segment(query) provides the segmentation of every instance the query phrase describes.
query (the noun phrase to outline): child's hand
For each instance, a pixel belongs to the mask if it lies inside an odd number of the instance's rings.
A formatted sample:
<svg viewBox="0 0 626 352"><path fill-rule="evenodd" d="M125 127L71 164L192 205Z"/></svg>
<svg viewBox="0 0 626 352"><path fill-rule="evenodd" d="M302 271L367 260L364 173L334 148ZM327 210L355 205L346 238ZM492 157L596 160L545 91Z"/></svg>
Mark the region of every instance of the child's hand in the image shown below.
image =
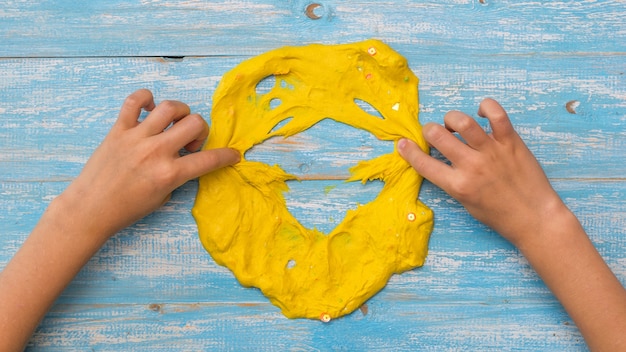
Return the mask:
<svg viewBox="0 0 626 352"><path fill-rule="evenodd" d="M534 234L555 212L564 210L565 206L554 191L540 166L533 155L513 128L505 111L497 102L491 99L486 99L480 104L478 115L489 120L493 133L487 134L475 120L466 114L456 111L449 112L444 118L445 127L431 123L424 126L423 133L428 143L441 152L450 161L451 166L426 154L414 143L405 139L398 143L399 152L419 173L456 199L477 219L494 229L517 246L522 245L522 241ZM458 133L466 143L453 136L454 132Z"/></svg>
<svg viewBox="0 0 626 352"><path fill-rule="evenodd" d="M444 117L445 127L434 124L424 126L423 133L426 140L448 158L452 165L446 164L427 155L414 143L405 139L398 142L399 152L418 172L458 200L476 218L492 228L517 246L566 309L580 330L591 350L621 351L626 350L626 291L596 250L579 222L557 195L537 161L513 128L504 109L495 100L487 99L480 104L478 114L489 120L493 133L488 135L471 117L459 112L450 112ZM464 143L454 136L452 132L458 132Z"/></svg>
<svg viewBox="0 0 626 352"><path fill-rule="evenodd" d="M156 107L150 90L139 90L128 97L122 107L118 119L105 139L89 160L80 174L63 193L53 200L23 245L0 274L0 330L6 338L0 339L0 350L22 350L38 323L55 300L92 255L115 233L153 211L166 202L174 189L191 179L224 166L236 163L240 158L239 152L229 149L206 150L180 157L179 152L183 147L191 151L198 150L208 135L208 125L199 115L191 114L188 106L180 102L166 100ZM138 121L142 109L151 111L144 121Z"/></svg>
<svg viewBox="0 0 626 352"><path fill-rule="evenodd" d="M123 104L118 119L107 136L91 157L78 177L60 197L71 199L71 204L79 205L78 214L84 214L91 219L91 226L98 228L94 232L109 236L155 210L167 201L172 191L187 181L224 166L239 162L240 153L231 149L217 149L197 152L180 157L179 152L183 147L193 153L199 149L208 135L209 127L200 115L190 113L190 109L186 104L175 101L165 101L156 106L149 90L139 90L130 95ZM138 121L142 108L151 112L142 122Z"/></svg>

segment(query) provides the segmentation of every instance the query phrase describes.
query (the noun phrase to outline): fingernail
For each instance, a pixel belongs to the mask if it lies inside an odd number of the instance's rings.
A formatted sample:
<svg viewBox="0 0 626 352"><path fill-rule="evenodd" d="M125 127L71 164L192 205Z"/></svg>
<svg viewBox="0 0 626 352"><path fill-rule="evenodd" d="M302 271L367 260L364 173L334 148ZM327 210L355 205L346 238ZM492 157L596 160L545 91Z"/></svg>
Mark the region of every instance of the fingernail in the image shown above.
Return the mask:
<svg viewBox="0 0 626 352"><path fill-rule="evenodd" d="M235 157L234 156L233 162L236 163L240 162L241 160L241 154L238 150L234 149L231 148Z"/></svg>
<svg viewBox="0 0 626 352"><path fill-rule="evenodd" d="M403 151L405 148L408 142L406 138L403 138L399 140L397 144L397 147L399 151Z"/></svg>

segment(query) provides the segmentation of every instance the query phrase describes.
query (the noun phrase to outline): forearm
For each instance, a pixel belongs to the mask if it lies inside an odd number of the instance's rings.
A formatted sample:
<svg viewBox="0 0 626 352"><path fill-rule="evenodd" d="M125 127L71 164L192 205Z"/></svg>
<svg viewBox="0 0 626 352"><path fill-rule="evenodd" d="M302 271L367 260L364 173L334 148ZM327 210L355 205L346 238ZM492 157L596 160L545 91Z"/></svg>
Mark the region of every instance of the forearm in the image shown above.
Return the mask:
<svg viewBox="0 0 626 352"><path fill-rule="evenodd" d="M599 351L611 351L626 350L626 291L598 253L579 222L573 214L564 207L552 218L549 224L533 236L526 236L529 240L518 245L522 252L558 299L579 328L590 348Z"/></svg>
<svg viewBox="0 0 626 352"><path fill-rule="evenodd" d="M93 233L85 222L85 217L73 207L80 204L73 204L62 196L52 202L32 232L19 250L0 275L0 330L6 338L0 339L0 351L14 351L23 349L29 338L47 311L62 292L89 259L101 246L108 236L104 234Z"/></svg>

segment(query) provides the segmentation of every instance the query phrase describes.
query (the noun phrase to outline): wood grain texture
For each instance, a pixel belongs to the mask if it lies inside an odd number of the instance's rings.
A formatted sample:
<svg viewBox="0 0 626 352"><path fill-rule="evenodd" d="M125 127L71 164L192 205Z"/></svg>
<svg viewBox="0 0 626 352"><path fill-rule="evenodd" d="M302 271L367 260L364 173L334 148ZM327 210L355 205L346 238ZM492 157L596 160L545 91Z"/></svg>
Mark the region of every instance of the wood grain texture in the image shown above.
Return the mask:
<svg viewBox="0 0 626 352"><path fill-rule="evenodd" d="M407 46L418 47L427 52L461 55L471 54L524 54L541 52L561 54L623 52L626 45L626 32L622 23L626 13L623 1L498 1L456 0L434 1L383 1L369 0L345 1L330 0L316 1L325 7L323 19L312 21L304 13L309 0L263 0L171 1L155 0L74 2L66 0L46 1L7 1L0 12L3 42L0 55L12 57L87 56L141 56L244 55L257 54L278 46L300 44L304 42L340 42L376 37L403 49Z"/></svg>
<svg viewBox="0 0 626 352"><path fill-rule="evenodd" d="M138 1L4 1L0 12L0 267L10 259L50 201L68 185L108 131L125 96L141 87L150 88L158 99L177 99L188 103L194 111L210 117L212 95L222 75L245 58L284 45L300 45L312 42L341 43L376 37L387 42L406 57L420 81L420 120L441 122L443 114L453 108L473 113L486 95L497 99L508 109L515 126L544 167L560 195L579 217L592 239L620 280L626 285L626 50L626 1L474 1L470 0L422 1L322 1L318 21L305 16L306 0ZM471 218L458 203L426 181L419 197L435 211L435 225L426 266L392 278L387 287L368 302L368 315L357 312L326 325L316 321L286 319L256 289L242 288L228 270L215 264L201 246L190 211L198 184L193 180L176 191L168 205L112 238L79 274L34 334L28 349L34 351L96 350L100 351L279 350L312 351L333 350L480 351L529 350L585 351L584 341L565 312L522 257L510 244ZM358 130L327 120L288 140L273 139L249 151L248 158L280 165L304 180L291 183L287 196L289 209L306 225L328 231L342 220L346 210L375 198L381 184L344 183L351 164L388 152L392 146Z"/></svg>

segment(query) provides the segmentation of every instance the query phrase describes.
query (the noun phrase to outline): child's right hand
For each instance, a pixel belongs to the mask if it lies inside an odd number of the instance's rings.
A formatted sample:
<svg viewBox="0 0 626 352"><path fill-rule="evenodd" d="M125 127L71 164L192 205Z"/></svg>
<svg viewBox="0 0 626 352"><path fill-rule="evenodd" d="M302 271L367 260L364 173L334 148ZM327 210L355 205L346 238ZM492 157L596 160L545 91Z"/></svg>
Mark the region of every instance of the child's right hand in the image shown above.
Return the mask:
<svg viewBox="0 0 626 352"><path fill-rule="evenodd" d="M555 213L569 212L550 184L540 165L513 128L505 110L494 100L485 98L480 105L477 115L488 118L493 132L488 135L473 118L459 111L451 111L444 116L445 127L434 123L426 124L423 129L424 136L428 143L442 153L451 162L451 166L436 159L423 152L415 143L406 139L399 141L398 148L401 155L423 176L458 200L474 217L492 228L517 246L524 246L524 240L529 239L554 218ZM466 143L453 136L454 132L458 133Z"/></svg>

